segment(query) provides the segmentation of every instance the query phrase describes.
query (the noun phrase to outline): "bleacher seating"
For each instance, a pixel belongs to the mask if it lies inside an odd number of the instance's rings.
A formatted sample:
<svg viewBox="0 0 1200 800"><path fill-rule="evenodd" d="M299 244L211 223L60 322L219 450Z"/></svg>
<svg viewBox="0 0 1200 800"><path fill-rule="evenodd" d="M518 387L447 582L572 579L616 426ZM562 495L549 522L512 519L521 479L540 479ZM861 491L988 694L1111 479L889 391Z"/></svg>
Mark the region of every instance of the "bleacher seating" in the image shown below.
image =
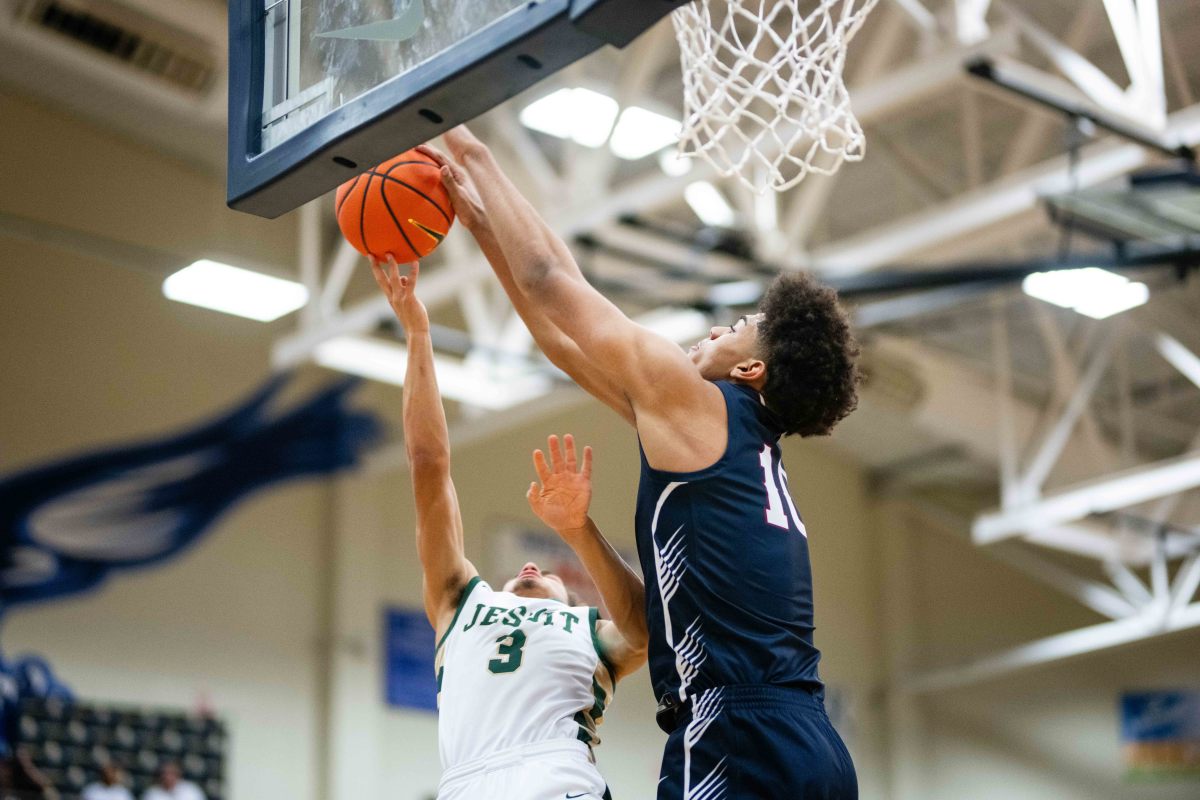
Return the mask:
<svg viewBox="0 0 1200 800"><path fill-rule="evenodd" d="M130 789L137 798L154 783L157 771L164 762L174 761L179 764L184 778L200 785L209 800L224 800L226 731L222 722L214 718L187 714L176 711L133 709L51 698L21 701L16 727L16 744L27 748L35 765L54 785L63 800L77 800L83 787L99 778L101 765L111 760L124 771Z"/></svg>

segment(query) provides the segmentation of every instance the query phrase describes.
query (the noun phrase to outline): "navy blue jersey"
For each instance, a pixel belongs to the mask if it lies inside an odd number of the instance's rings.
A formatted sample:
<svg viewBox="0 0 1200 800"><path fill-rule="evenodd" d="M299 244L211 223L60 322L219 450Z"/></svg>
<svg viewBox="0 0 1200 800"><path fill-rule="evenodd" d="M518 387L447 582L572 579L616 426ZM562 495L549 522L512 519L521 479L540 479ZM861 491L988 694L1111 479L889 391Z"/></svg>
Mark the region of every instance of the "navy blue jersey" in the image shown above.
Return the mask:
<svg viewBox="0 0 1200 800"><path fill-rule="evenodd" d="M672 693L685 700L708 688L737 684L763 684L821 690L817 667L820 655L813 643L813 606L810 562L805 528L790 496L778 442L784 428L752 388L718 381L728 412L728 442L725 454L711 467L691 473L668 473L651 468L642 453L642 471L636 515L637 544L645 581L649 640L649 668L656 698Z"/></svg>

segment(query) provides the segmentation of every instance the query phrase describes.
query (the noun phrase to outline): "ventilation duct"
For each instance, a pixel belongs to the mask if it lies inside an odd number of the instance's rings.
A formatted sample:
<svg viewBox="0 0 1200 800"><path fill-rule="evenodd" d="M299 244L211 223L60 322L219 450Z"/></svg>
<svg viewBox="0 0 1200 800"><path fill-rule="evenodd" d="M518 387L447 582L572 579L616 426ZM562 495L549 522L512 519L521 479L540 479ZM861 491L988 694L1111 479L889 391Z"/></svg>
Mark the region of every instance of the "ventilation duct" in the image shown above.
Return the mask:
<svg viewBox="0 0 1200 800"><path fill-rule="evenodd" d="M191 92L203 94L213 87L218 69L218 57L213 47L190 33L150 17L140 11L110 0L28 0L17 6L16 22L20 25L38 28L121 63L132 69Z"/></svg>

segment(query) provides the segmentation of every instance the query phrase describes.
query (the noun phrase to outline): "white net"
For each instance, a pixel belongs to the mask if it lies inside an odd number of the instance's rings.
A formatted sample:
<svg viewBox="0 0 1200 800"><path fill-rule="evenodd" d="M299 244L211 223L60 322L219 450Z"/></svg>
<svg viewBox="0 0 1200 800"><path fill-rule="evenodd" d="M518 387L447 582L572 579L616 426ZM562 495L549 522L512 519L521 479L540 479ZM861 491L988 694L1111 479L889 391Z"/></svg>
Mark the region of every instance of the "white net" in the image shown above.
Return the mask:
<svg viewBox="0 0 1200 800"><path fill-rule="evenodd" d="M725 177L735 176L755 191L790 189L811 173L832 174L846 161L861 160L865 152L864 132L851 111L849 95L842 78L848 43L878 0L697 0L674 11L673 20L681 52L685 117L680 142L680 155L705 158Z"/></svg>

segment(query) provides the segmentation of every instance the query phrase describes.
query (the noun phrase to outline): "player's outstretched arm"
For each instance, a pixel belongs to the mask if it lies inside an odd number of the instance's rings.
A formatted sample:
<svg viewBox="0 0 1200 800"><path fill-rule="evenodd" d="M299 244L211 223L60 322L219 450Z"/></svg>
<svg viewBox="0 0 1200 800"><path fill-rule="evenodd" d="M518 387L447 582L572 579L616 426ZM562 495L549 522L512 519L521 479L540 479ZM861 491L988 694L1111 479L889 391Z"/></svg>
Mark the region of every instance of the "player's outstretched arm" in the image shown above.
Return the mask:
<svg viewBox="0 0 1200 800"><path fill-rule="evenodd" d="M704 381L679 346L631 322L618 308L587 283L566 244L550 228L499 167L488 148L462 125L443 135L453 161L442 170L456 182L470 181L478 192L483 214L511 271L513 280L520 293L576 344L594 371L623 392L639 416L639 431L643 411L658 414L682 410L688 412L694 423L696 414L725 413L719 393L710 398Z"/></svg>
<svg viewBox="0 0 1200 800"><path fill-rule="evenodd" d="M533 511L571 546L596 584L612 617L612 622L601 621L597 631L606 657L616 670L618 678L637 670L646 660L648 633L644 607L644 583L601 533L588 514L591 497L591 447L585 447L580 465L573 436L567 434L561 449L557 435L548 437L549 462L541 450L534 451L533 460L539 481L532 482L526 496Z"/></svg>
<svg viewBox="0 0 1200 800"><path fill-rule="evenodd" d="M413 262L409 275L401 277L397 263L389 257L386 265L372 259L373 273L405 331L408 355L403 395L403 429L416 506L418 554L422 565L424 604L428 618L439 636L451 620L463 590L477 571L464 555L463 532L460 510L450 471L450 451L447 424L437 384L428 316L424 304L414 295L420 266Z"/></svg>
<svg viewBox="0 0 1200 800"><path fill-rule="evenodd" d="M583 389L610 407L633 425L634 419L632 408L623 392L594 367L576 344L553 324L547 315L518 289L507 260L483 210L479 196L471 178L460 169L456 170L448 157L432 146L423 145L417 148L446 168L441 178L451 198L458 220L473 236L515 309L529 330L538 346L550 361L562 370Z"/></svg>

